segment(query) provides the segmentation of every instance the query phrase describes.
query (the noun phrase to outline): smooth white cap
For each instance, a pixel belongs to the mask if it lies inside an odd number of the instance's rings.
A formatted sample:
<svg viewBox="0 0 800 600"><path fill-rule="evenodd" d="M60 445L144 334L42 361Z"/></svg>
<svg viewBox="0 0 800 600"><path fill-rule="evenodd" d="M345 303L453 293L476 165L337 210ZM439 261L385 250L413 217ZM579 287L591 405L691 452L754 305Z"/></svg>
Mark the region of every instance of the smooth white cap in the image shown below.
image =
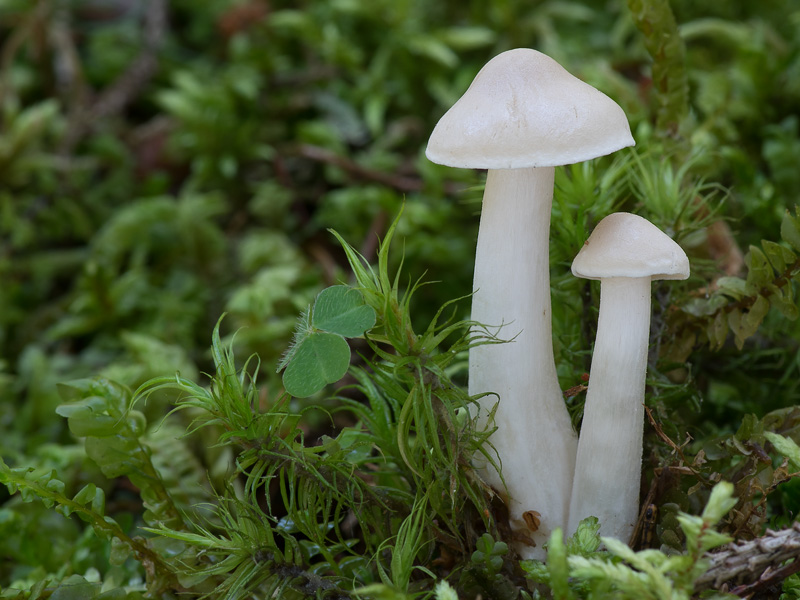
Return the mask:
<svg viewBox="0 0 800 600"><path fill-rule="evenodd" d="M572 263L572 273L579 278L598 279L614 277L624 277L635 278L648 277L652 280L667 279L687 279L690 272L689 261L683 249L673 240L654 225L642 217L629 213L620 212L609 215L600 221Z"/></svg>
<svg viewBox="0 0 800 600"><path fill-rule="evenodd" d="M570 74L554 60L538 51L523 48L507 51L490 60L481 70L465 93L438 122L429 140L425 155L433 162L460 168L504 169L566 165L602 156L634 144L627 119L621 108L606 95Z"/></svg>

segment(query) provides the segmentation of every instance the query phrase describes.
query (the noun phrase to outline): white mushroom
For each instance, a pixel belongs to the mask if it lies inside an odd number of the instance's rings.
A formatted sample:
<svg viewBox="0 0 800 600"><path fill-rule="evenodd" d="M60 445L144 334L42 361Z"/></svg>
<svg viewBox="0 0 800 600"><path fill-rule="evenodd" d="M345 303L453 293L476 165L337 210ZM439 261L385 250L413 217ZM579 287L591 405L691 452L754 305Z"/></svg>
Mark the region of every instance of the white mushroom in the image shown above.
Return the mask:
<svg viewBox="0 0 800 600"><path fill-rule="evenodd" d="M580 521L589 516L599 517L601 535L627 542L631 536L637 519L641 469L645 381L651 312L651 281L661 279L686 279L689 275L689 261L679 245L644 218L628 213L615 213L604 218L596 227L572 264L574 276L601 280L600 309L570 504L568 532L574 533Z"/></svg>
<svg viewBox="0 0 800 600"><path fill-rule="evenodd" d="M512 343L476 347L470 352L469 391L472 395L492 393L481 400L481 419L500 400L495 419L497 429L491 440L498 452L507 489L511 524L516 531L530 536L537 546L521 545L518 550L524 558L544 558L543 544L555 527L565 527L577 443L557 380L551 335L551 308L549 278L549 231L555 167L591 159L634 144L626 117L618 105L605 95L571 75L552 59L531 49L517 49L500 54L485 65L461 99L442 117L432 134L425 152L431 161L455 167L488 169L476 254L472 319ZM482 474L496 489L503 490L499 475L483 463ZM530 510L540 514L538 530L534 532L523 516Z"/></svg>

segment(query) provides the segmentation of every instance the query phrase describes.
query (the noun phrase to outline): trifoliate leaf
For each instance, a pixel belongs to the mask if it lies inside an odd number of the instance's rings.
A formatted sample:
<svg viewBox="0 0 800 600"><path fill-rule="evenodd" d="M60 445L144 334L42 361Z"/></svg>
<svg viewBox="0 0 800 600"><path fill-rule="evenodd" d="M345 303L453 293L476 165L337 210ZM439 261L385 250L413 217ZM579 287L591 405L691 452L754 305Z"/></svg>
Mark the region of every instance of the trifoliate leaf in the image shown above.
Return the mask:
<svg viewBox="0 0 800 600"><path fill-rule="evenodd" d="M361 293L355 289L340 285L327 288L323 290L317 295L313 309L312 326L317 329L347 337L357 337L363 335L365 331L374 326L376 319L375 311L364 303Z"/></svg>
<svg viewBox="0 0 800 600"><path fill-rule="evenodd" d="M286 390L291 395L299 398L308 397L320 390L327 384L336 382L344 376L349 365L350 357L350 352L348 344L340 335L318 331L309 334L297 345L283 375L283 383Z"/></svg>
<svg viewBox="0 0 800 600"><path fill-rule="evenodd" d="M293 339L289 346L284 352L276 368L276 373L284 370L295 354L297 348L300 344L312 331L310 320L311 306L309 305L301 314L296 324Z"/></svg>

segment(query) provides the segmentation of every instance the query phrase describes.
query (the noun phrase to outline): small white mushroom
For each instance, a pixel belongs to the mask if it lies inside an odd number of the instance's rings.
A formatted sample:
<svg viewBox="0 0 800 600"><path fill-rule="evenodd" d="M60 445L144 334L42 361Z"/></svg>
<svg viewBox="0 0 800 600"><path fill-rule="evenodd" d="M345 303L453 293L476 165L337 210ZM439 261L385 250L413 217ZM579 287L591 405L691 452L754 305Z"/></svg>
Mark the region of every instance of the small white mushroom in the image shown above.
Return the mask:
<svg viewBox="0 0 800 600"><path fill-rule="evenodd" d="M661 279L686 279L689 275L689 261L680 246L646 219L629 213L615 213L604 218L596 227L572 264L574 276L601 280L600 309L570 504L568 532L574 533L583 517L596 516L600 522L602 535L628 542L637 520L641 470L645 381L651 313L651 281Z"/></svg>
<svg viewBox="0 0 800 600"><path fill-rule="evenodd" d="M591 159L634 144L624 112L613 100L568 73L556 61L532 49L517 49L500 54L485 65L461 99L441 118L430 138L425 154L434 162L455 167L488 169L476 252L472 320L487 325L500 339L513 339L512 343L475 347L470 353L469 394L495 393L482 399L482 419L500 398L495 420L497 430L491 439L502 462L512 528L531 538L537 546L520 545L517 549L524 558L544 558L543 544L555 527L565 527L577 443L557 380L551 335L551 307L549 277L549 231L555 167ZM498 474L486 464L480 467L485 478L498 490L504 489ZM540 522L532 529L530 517L532 511L540 514Z"/></svg>

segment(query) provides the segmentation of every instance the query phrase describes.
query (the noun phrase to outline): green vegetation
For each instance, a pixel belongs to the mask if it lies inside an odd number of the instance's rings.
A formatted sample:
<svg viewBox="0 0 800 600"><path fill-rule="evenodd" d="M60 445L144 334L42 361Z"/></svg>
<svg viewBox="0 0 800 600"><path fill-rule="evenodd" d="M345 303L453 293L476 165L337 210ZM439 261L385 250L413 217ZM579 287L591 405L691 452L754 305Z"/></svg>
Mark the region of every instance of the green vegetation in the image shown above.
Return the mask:
<svg viewBox="0 0 800 600"><path fill-rule="evenodd" d="M791 0L705 4L685 0L424 2L412 0L207 1L0 0L0 484L0 598L438 598L690 598L711 562L707 550L791 525L800 509L800 377L797 287L800 277L800 11ZM469 298L483 174L430 164L423 148L434 125L491 56L520 45L537 48L616 100L628 114L637 145L608 157L557 169L551 233L551 276L556 362L568 409L579 428L597 313L599 286L568 273L571 261L599 219L619 209L643 215L679 242L692 260L690 280L655 283L643 463L642 515L632 547L599 538L597 521L588 518L571 540L558 531L549 539L547 564L517 559L502 501L470 467L474 454L493 460L489 426L472 422L466 383L468 348L499 341L476 334L469 319ZM771 582L776 597L797 598L800 580L796 574Z"/></svg>

